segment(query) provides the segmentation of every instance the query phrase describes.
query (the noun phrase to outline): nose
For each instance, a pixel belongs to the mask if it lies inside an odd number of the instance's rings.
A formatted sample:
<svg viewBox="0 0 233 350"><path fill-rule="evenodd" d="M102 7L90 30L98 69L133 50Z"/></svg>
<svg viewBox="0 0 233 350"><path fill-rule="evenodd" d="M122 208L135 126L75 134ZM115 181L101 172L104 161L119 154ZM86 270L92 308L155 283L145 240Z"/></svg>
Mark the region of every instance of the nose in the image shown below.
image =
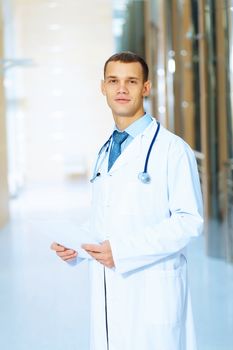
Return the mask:
<svg viewBox="0 0 233 350"><path fill-rule="evenodd" d="M128 93L128 88L127 90L126 82L124 81L119 81L118 90L117 92L120 94L121 93L125 94Z"/></svg>

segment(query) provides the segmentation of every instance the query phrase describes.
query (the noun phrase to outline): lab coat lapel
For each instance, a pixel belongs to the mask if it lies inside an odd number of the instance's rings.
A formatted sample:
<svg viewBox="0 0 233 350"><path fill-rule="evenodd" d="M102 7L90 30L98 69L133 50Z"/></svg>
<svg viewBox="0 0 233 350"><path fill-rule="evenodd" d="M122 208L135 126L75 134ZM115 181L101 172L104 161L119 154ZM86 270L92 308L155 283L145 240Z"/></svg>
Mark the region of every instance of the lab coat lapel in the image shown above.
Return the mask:
<svg viewBox="0 0 233 350"><path fill-rule="evenodd" d="M117 159L113 165L110 171L110 172L114 172L126 164L133 161L137 158L139 158L142 146L142 144L145 140L146 145L150 143L152 137L157 125L155 121L153 121L152 124L147 127L144 132L140 134L131 142Z"/></svg>
<svg viewBox="0 0 233 350"><path fill-rule="evenodd" d="M135 158L139 157L141 144L141 137L142 135L140 134L133 140L132 141L120 155L116 160L111 169L110 172L114 172L129 162L133 161Z"/></svg>

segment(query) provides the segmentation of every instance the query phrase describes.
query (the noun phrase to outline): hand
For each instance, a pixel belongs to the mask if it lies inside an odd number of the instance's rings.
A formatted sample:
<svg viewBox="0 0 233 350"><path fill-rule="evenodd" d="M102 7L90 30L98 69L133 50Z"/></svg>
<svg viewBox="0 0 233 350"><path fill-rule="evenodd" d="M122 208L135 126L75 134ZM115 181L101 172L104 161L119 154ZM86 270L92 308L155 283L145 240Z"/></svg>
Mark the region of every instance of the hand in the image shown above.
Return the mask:
<svg viewBox="0 0 233 350"><path fill-rule="evenodd" d="M84 244L83 243L82 248L96 260L100 263L109 268L115 267L114 261L113 259L112 252L110 244L111 243L107 240L99 244Z"/></svg>
<svg viewBox="0 0 233 350"><path fill-rule="evenodd" d="M63 260L66 261L70 261L77 257L78 254L77 253L75 250L67 248L62 245L59 244L55 242L53 242L50 248L55 251L58 256Z"/></svg>

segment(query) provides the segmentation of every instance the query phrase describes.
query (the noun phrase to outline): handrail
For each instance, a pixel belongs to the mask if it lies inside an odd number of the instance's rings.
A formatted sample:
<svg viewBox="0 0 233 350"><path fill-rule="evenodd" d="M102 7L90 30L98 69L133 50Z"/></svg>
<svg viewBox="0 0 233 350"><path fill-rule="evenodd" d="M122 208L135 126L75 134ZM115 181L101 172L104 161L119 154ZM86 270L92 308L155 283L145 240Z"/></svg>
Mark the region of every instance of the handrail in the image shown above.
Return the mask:
<svg viewBox="0 0 233 350"><path fill-rule="evenodd" d="M17 66L24 67L28 67L35 66L35 63L33 59L23 58L4 58L0 59L0 71L1 73L5 71L14 67L19 67Z"/></svg>

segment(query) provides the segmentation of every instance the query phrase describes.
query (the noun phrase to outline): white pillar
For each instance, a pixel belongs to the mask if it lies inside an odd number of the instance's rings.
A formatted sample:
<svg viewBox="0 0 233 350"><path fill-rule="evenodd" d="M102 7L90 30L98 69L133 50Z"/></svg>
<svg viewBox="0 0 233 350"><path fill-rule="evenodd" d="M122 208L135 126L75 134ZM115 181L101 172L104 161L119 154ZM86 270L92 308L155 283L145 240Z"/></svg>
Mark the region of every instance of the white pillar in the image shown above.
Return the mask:
<svg viewBox="0 0 233 350"><path fill-rule="evenodd" d="M15 7L17 52L20 57L34 59L35 66L23 70L24 89L20 93L24 101L24 108L26 132L27 167L26 172L28 181L61 181L67 171L82 171L82 165L89 167L90 158L92 158L96 148L111 133L112 121L111 114L100 91L100 84L104 62L113 52L112 17L112 2L108 0L76 1L72 0L63 1L15 0Z"/></svg>

